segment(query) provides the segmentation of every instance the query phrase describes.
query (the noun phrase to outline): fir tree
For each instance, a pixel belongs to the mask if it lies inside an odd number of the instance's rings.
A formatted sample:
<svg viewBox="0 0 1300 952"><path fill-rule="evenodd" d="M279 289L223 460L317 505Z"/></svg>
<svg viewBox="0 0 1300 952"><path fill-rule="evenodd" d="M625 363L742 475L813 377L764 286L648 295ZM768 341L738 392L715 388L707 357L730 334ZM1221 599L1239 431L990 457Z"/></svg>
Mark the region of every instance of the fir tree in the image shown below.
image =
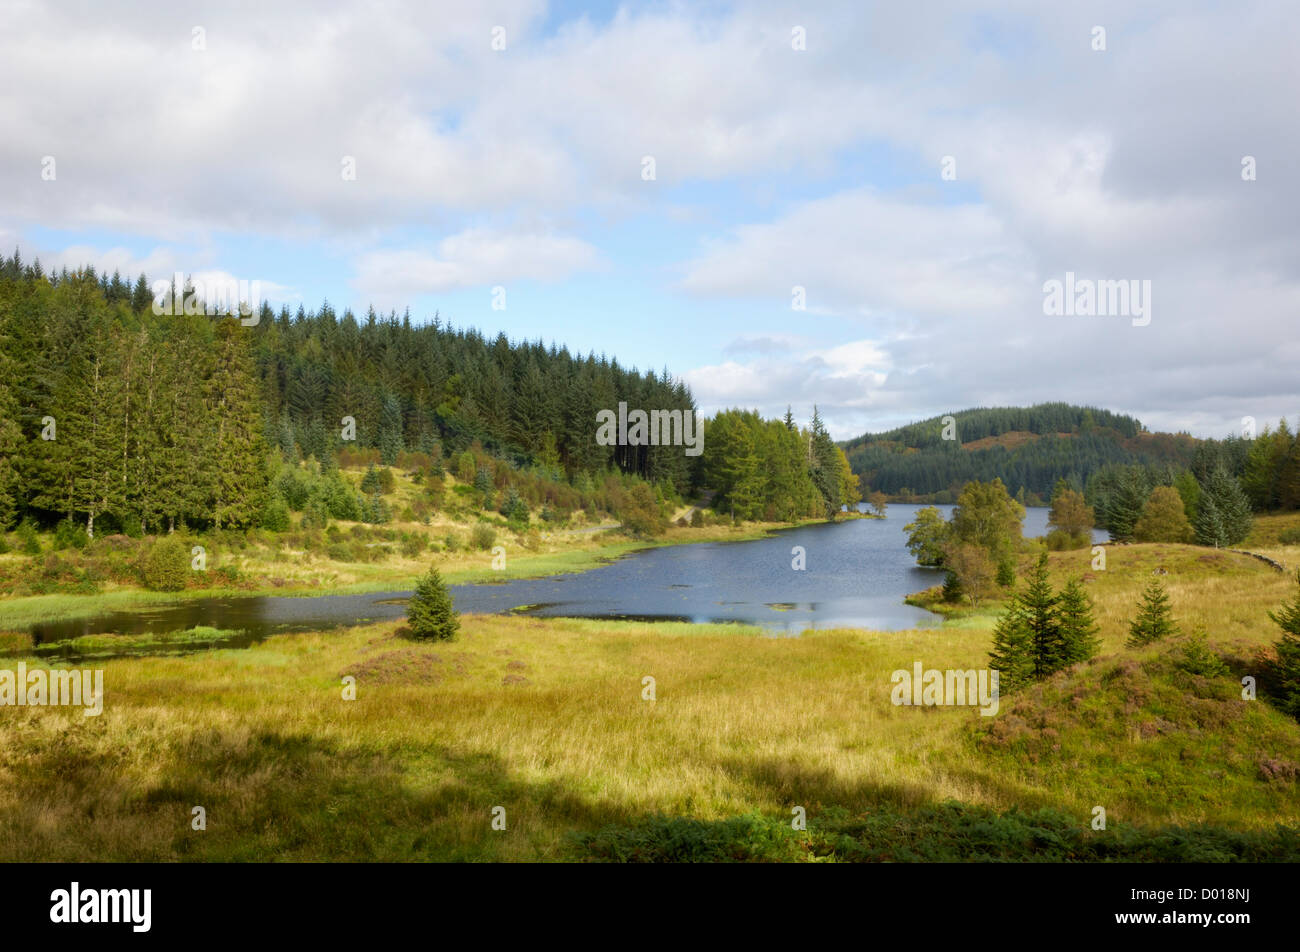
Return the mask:
<svg viewBox="0 0 1300 952"><path fill-rule="evenodd" d="M1293 602L1283 604L1277 612L1270 612L1270 617L1282 630L1282 637L1273 645L1278 658L1272 663L1270 672L1273 688L1279 698L1282 708L1295 717L1300 718L1300 593ZM1300 584L1300 572L1295 578Z"/></svg>
<svg viewBox="0 0 1300 952"><path fill-rule="evenodd" d="M1112 494L1108 500L1105 511L1106 525L1112 542L1131 541L1135 527L1140 517L1148 496L1149 490L1144 472L1139 467L1129 467L1121 474Z"/></svg>
<svg viewBox="0 0 1300 952"><path fill-rule="evenodd" d="M993 632L993 645L989 655L989 668L999 671L999 691L1011 692L1032 682L1034 678L1034 659L1033 636L1018 596L1013 595L1006 612L998 621Z"/></svg>
<svg viewBox="0 0 1300 952"><path fill-rule="evenodd" d="M1195 528L1196 538L1199 543L1216 547L1229 547L1242 541L1250 531L1252 523L1249 501L1237 480L1220 466L1212 470L1204 484Z"/></svg>
<svg viewBox="0 0 1300 952"><path fill-rule="evenodd" d="M267 451L262 434L262 417L257 403L258 391L247 339L240 321L226 317L216 324L215 362L209 387L210 405L215 421L215 436L211 450L213 479L210 516L216 528L255 525L263 508L267 484L266 463Z"/></svg>
<svg viewBox="0 0 1300 952"><path fill-rule="evenodd" d="M409 626L415 639L448 641L453 640L460 626L458 613L454 610L453 601L435 566L431 567L419 583L408 605L407 613Z"/></svg>
<svg viewBox="0 0 1300 952"><path fill-rule="evenodd" d="M15 464L22 439L21 429L16 421L18 404L8 383L12 379L9 361L0 350L0 532L6 531L16 523L19 501L18 473Z"/></svg>
<svg viewBox="0 0 1300 952"><path fill-rule="evenodd" d="M1057 610L1057 599L1052 590L1048 576L1047 555L1043 554L1028 577L1026 586L1017 598L1019 609L1030 635L1031 669L1035 679L1043 679L1063 667L1065 654Z"/></svg>
<svg viewBox="0 0 1300 952"><path fill-rule="evenodd" d="M1100 648L1100 641L1097 635L1099 629L1094 620L1092 602L1077 578L1071 579L1059 595L1057 604L1063 665L1067 666L1088 660L1096 655Z"/></svg>
<svg viewBox="0 0 1300 952"><path fill-rule="evenodd" d="M1172 618L1169 597L1163 585L1158 578L1153 578L1144 591L1137 615L1130 624L1130 633L1126 645L1131 648L1144 646L1178 633L1178 629Z"/></svg>

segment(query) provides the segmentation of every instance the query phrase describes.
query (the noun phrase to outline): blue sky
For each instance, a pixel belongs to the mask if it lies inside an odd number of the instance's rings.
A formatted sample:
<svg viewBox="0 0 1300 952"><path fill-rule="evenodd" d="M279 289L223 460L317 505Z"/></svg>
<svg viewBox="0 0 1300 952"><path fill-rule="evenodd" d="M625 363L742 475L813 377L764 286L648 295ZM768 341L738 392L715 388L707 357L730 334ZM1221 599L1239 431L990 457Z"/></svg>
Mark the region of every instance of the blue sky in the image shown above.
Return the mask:
<svg viewBox="0 0 1300 952"><path fill-rule="evenodd" d="M0 240L50 264L257 280L271 303L402 312L613 355L625 364L683 375L706 412L734 404L807 416L815 402L839 438L969 406L1068 400L1134 413L1151 427L1222 436L1248 415L1263 421L1300 412L1295 373L1296 250L1297 67L1287 41L1295 17L1283 2L1245 2L1223 12L1212 5L1154 2L1137 15L1119 1L1060 11L1032 2L900 4L553 3L513 0L484 4L285 4L252 13L216 4L75 14L19 0L0 13ZM1142 327L1120 315L1060 318L1044 314L1043 283L1070 272L1097 280L1152 281L1153 321ZM806 289L806 310L792 309L793 287ZM655 181L641 178L645 155L656 159ZM1246 155L1258 161L1258 178L1242 178ZM506 309L492 309L495 286L506 288ZM339 173L347 156L355 159L355 181ZM54 179L41 176L46 156L58 162ZM940 174L951 155L957 178Z"/></svg>

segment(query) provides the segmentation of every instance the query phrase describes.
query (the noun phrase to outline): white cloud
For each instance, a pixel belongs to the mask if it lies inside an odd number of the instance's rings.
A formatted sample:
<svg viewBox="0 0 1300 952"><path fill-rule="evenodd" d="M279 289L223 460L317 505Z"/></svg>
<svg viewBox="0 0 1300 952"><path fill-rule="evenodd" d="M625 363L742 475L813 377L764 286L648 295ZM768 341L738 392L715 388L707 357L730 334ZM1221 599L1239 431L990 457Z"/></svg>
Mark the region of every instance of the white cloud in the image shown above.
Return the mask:
<svg viewBox="0 0 1300 952"><path fill-rule="evenodd" d="M599 266L598 254L593 246L572 237L544 234L511 234L475 229L451 236L439 243L436 254L410 249L375 251L361 256L353 285L359 291L381 302L408 301L416 295L475 286L503 285L513 280L559 281L579 271L590 270Z"/></svg>

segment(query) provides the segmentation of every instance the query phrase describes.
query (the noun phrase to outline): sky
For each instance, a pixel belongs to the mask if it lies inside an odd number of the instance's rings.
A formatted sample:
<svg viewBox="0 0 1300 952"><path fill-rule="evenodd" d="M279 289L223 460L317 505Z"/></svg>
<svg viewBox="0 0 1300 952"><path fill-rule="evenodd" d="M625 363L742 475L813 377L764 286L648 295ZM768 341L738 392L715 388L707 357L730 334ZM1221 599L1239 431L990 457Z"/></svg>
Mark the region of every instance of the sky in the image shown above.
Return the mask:
<svg viewBox="0 0 1300 952"><path fill-rule="evenodd" d="M838 439L962 409L1064 400L1134 414L1150 428L1217 437L1300 413L1300 58L1295 55L1300 13L1292 0L1105 2L746 3L342 2L0 2L0 250L57 266L254 280L273 307L395 312L616 357L623 366L669 371L687 381L704 413L735 406L808 419L815 404ZM1046 287L1070 282L1134 282L1143 294L1118 313L1051 313Z"/></svg>

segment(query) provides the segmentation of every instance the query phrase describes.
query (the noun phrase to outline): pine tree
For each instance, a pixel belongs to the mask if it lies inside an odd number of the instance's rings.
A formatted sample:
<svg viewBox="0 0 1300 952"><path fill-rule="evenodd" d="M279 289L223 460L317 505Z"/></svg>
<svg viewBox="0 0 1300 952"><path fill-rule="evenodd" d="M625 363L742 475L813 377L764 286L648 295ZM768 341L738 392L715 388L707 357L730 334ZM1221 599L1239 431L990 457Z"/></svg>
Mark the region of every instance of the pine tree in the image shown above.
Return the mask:
<svg viewBox="0 0 1300 952"><path fill-rule="evenodd" d="M22 440L21 429L16 421L18 404L8 383L12 378L8 359L0 350L0 532L6 531L15 523L20 499L20 488L15 463Z"/></svg>
<svg viewBox="0 0 1300 952"><path fill-rule="evenodd" d="M1057 604L1063 665L1067 666L1088 660L1096 655L1100 648L1100 640L1096 637L1099 629L1094 620L1092 603L1078 579L1071 579L1059 595Z"/></svg>
<svg viewBox="0 0 1300 952"><path fill-rule="evenodd" d="M821 420L818 409L815 405L809 440L809 470L815 485L821 493L827 518L832 518L840 511L842 503L842 483L838 455L838 450Z"/></svg>
<svg viewBox="0 0 1300 952"><path fill-rule="evenodd" d="M1029 574L1024 591L1018 594L1019 607L1030 636L1031 668L1033 676L1037 679L1045 678L1063 666L1066 652L1062 643L1057 607L1057 598L1053 592L1049 581L1047 557L1044 553Z"/></svg>
<svg viewBox="0 0 1300 952"><path fill-rule="evenodd" d="M268 481L266 472L267 448L264 442L256 381L247 339L240 321L226 317L216 324L215 363L209 387L210 406L215 422L215 439L211 450L214 478L210 516L216 528L253 525L258 521L264 504Z"/></svg>
<svg viewBox="0 0 1300 952"><path fill-rule="evenodd" d="M1211 471L1204 484L1195 530L1196 538L1200 544L1218 547L1227 547L1238 544L1249 534L1253 520L1248 499L1236 479L1219 465Z"/></svg>
<svg viewBox="0 0 1300 952"><path fill-rule="evenodd" d="M1169 597L1163 585L1158 578L1153 578L1144 591L1137 616L1131 622L1127 646L1132 648L1144 646L1178 633L1178 628L1172 618Z"/></svg>
<svg viewBox="0 0 1300 952"><path fill-rule="evenodd" d="M415 639L448 641L453 640L460 626L459 616L453 606L453 601L436 567L431 567L419 583L408 605L407 613L409 626Z"/></svg>
<svg viewBox="0 0 1300 952"><path fill-rule="evenodd" d="M382 462L388 466L396 463L398 455L403 450L403 421L401 404L397 397L387 393L382 399L380 419L379 438Z"/></svg>
<svg viewBox="0 0 1300 952"><path fill-rule="evenodd" d="M993 632L993 646L989 654L989 668L999 671L999 691L1011 692L1032 682L1034 678L1034 659L1033 636L1018 596L1013 595L1009 603L1007 612L998 620Z"/></svg>
<svg viewBox="0 0 1300 952"><path fill-rule="evenodd" d="M1133 537L1133 532L1147 499L1149 491L1144 471L1138 467L1129 467L1121 474L1112 494L1107 502L1105 513L1106 525L1112 542L1131 541Z"/></svg>
<svg viewBox="0 0 1300 952"><path fill-rule="evenodd" d="M1271 681L1285 711L1300 719L1300 593L1293 602L1283 604L1277 612L1270 612L1270 617L1282 630L1282 638L1273 646L1278 657L1271 667ZM1300 573L1296 574L1296 581L1300 585Z"/></svg>

